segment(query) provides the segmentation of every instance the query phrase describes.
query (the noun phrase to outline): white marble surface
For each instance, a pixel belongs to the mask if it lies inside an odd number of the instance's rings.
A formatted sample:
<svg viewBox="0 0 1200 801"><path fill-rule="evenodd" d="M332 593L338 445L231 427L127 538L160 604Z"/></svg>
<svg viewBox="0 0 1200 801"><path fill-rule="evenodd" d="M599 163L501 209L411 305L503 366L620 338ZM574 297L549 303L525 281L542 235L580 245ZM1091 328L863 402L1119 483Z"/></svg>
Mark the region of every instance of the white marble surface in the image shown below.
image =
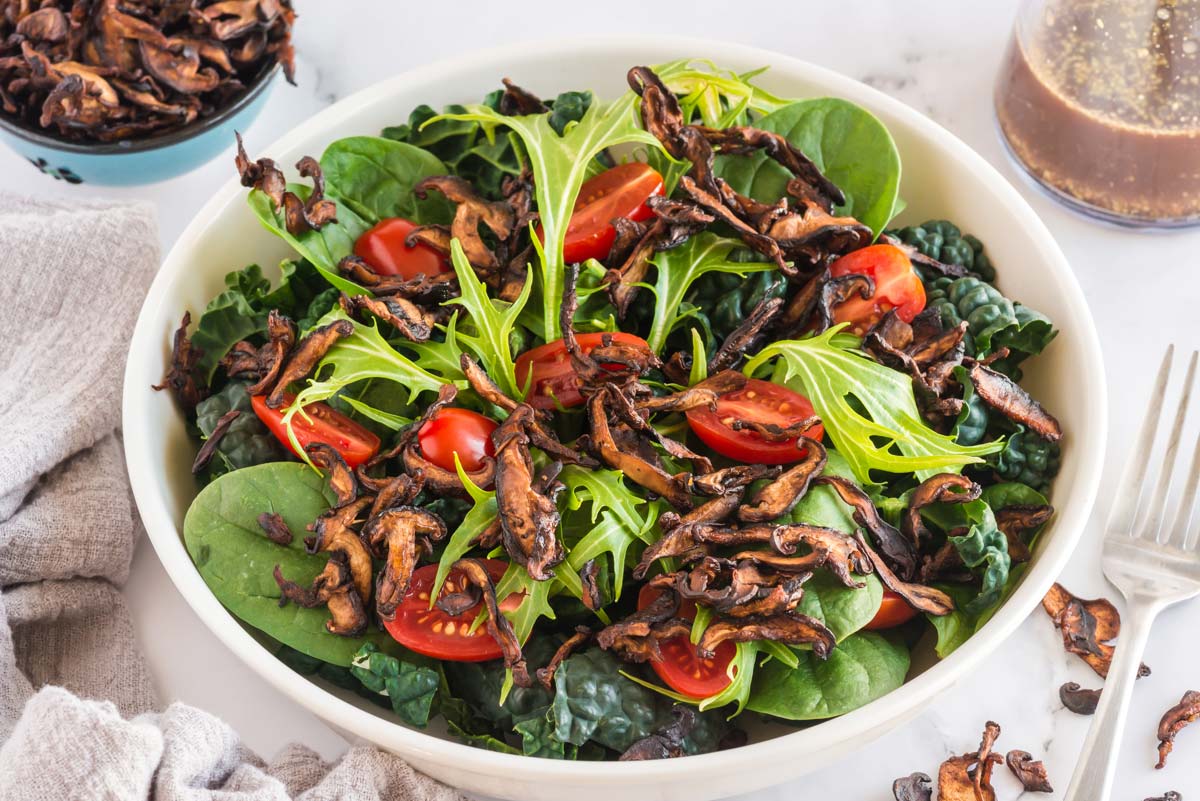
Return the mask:
<svg viewBox="0 0 1200 801"><path fill-rule="evenodd" d="M264 113L248 134L265 143L304 121L309 114L381 78L454 52L517 40L637 30L727 39L796 55L864 80L927 113L979 151L1019 186L1058 238L1079 277L1098 324L1108 369L1112 420L1109 466L1092 528L1061 580L1082 596L1111 594L1098 570L1098 528L1115 488L1116 469L1143 409L1152 373L1165 343L1174 341L1189 349L1200 344L1193 322L1200 293L1200 233L1145 235L1103 228L1074 217L1020 182L996 138L990 100L991 85L1017 4L994 1L853 2L655 3L614 0L600 6L558 2L489 2L412 3L297 0L301 16L297 28L299 88L277 87ZM802 781L753 794L752 799L889 799L892 779L918 769L933 774L948 753L973 750L987 718L1003 724L1002 746L1044 755L1060 794L1066 785L1088 722L1060 707L1055 688L1068 679L1095 687L1095 678L1080 661L1065 654L1048 620L1037 611L987 666L955 688L914 722ZM147 542L141 543L127 591L161 696L202 706L228 719L257 751L269 755L287 740L301 739L333 759L346 743L314 717L287 701L242 665L204 628L171 584ZM1186 690L1200 685L1196 629L1200 608L1192 604L1162 616L1146 658L1155 673L1138 687L1113 799L1136 801L1172 788L1189 797L1200 793L1200 731L1185 732L1167 770L1153 771L1156 719ZM104 195L146 198L158 204L164 248L169 246L210 192L233 174L229 156L166 184L120 191L66 186L41 175L8 151L0 151L0 186L27 193L79 196ZM1016 799L1021 788L1001 769L997 782L1001 799Z"/></svg>

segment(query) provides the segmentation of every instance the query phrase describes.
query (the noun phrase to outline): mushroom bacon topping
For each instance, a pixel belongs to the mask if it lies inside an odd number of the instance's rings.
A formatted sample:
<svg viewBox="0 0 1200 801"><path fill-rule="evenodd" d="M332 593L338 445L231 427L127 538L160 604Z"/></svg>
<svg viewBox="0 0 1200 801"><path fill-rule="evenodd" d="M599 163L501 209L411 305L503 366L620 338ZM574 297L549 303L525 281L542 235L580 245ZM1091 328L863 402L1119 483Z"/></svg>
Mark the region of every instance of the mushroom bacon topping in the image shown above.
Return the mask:
<svg viewBox="0 0 1200 801"><path fill-rule="evenodd" d="M314 466L325 472L327 481L336 498L335 508L348 505L358 497L359 489L355 473L348 466L338 451L328 444L321 442L314 442L305 447L305 453Z"/></svg>
<svg viewBox="0 0 1200 801"><path fill-rule="evenodd" d="M753 309L742 324L729 334L709 361L707 367L710 373L734 367L747 352L754 352L761 346L768 330L780 316L785 303L782 299L768 297L759 302Z"/></svg>
<svg viewBox="0 0 1200 801"><path fill-rule="evenodd" d="M672 721L649 735L635 742L619 757L618 761L636 761L683 757L686 753L683 743L697 725L698 719L696 712L689 707L681 704L676 704L672 709Z"/></svg>
<svg viewBox="0 0 1200 801"><path fill-rule="evenodd" d="M393 507L411 505L424 488L424 477L421 472L411 476L403 472L397 476L378 479L371 478L361 466L355 471L361 486L366 486L375 494L367 519L375 517L384 511Z"/></svg>
<svg viewBox="0 0 1200 801"><path fill-rule="evenodd" d="M807 492L814 478L820 474L826 463L827 455L823 446L814 440L801 436L797 446L806 452L802 459L756 493L752 499L738 510L738 519L744 522L760 522L777 519L790 513Z"/></svg>
<svg viewBox="0 0 1200 801"><path fill-rule="evenodd" d="M983 489L979 485L962 475L949 473L943 473L925 480L913 490L909 504L902 521L902 531L917 550L932 537L921 518L921 509L936 503L947 503L956 504L967 503L978 499Z"/></svg>
<svg viewBox="0 0 1200 801"><path fill-rule="evenodd" d="M305 543L309 553L328 552L341 554L351 571L355 586L364 604L370 599L373 568L370 554L362 540L351 528L359 514L368 507L371 498L363 497L343 506L332 508L318 517L310 527L315 536L306 538Z"/></svg>
<svg viewBox="0 0 1200 801"><path fill-rule="evenodd" d="M284 403L286 390L289 385L308 376L333 345L340 339L351 336L355 330L354 324L347 320L337 320L313 330L302 338L296 345L280 373L275 385L266 400L266 405L273 409L279 409Z"/></svg>
<svg viewBox="0 0 1200 801"><path fill-rule="evenodd" d="M666 499L676 508L686 510L692 508L692 501L687 489L687 473L671 477L662 467L647 460L640 455L620 448L614 438L613 430L609 423L605 393L596 393L588 400L588 413L590 428L588 443L601 462L624 473L626 477L650 491Z"/></svg>
<svg viewBox="0 0 1200 801"><path fill-rule="evenodd" d="M826 658L836 644L836 638L822 623L814 618L793 611L766 617L748 617L733 619L718 618L711 622L698 645L698 651L709 657L713 656L717 647L724 641L743 642L761 640L771 640L791 645L810 644L815 655L822 659Z"/></svg>
<svg viewBox="0 0 1200 801"><path fill-rule="evenodd" d="M855 532L854 537L859 546L869 559L884 586L899 595L911 606L922 612L937 616L947 615L955 609L953 600L945 593L933 587L907 582L897 577L883 559L871 549L861 530Z"/></svg>
<svg viewBox="0 0 1200 801"><path fill-rule="evenodd" d="M938 777L938 801L995 801L996 795L991 783L994 766L1004 761L999 755L991 753L993 746L1000 733L1000 726L988 720L978 751L949 758L940 766Z"/></svg>
<svg viewBox="0 0 1200 801"><path fill-rule="evenodd" d="M433 315L423 310L414 302L398 295L375 297L360 295L351 299L350 303L353 309L360 313L364 311L389 324L408 340L416 342L423 342L429 339L433 329Z"/></svg>
<svg viewBox="0 0 1200 801"><path fill-rule="evenodd" d="M238 409L232 409L221 416L195 457L191 470L193 474L198 474L206 468L215 454L220 441L224 437L232 423L242 414Z"/></svg>
<svg viewBox="0 0 1200 801"><path fill-rule="evenodd" d="M282 211L287 231L294 237L311 230L318 230L327 223L337 221L337 204L324 197L324 179L319 163L311 156L304 156L297 162L296 167L301 176L312 179L313 187L306 200L286 188L286 180L274 161L266 158L250 162L239 133L237 137L237 151L235 162L243 186L250 187L261 191L271 199L277 212Z"/></svg>
<svg viewBox="0 0 1200 801"><path fill-rule="evenodd" d="M306 608L313 608L326 605L332 618L325 623L325 628L331 633L341 636L352 637L360 635L366 628L368 621L362 598L356 590L350 567L342 554L333 554L322 571L316 577L311 588L306 588L284 578L279 564L274 567L274 577L281 594L279 603L282 607L290 601Z"/></svg>
<svg viewBox="0 0 1200 801"><path fill-rule="evenodd" d="M849 588L862 588L862 583L855 580L852 574L864 575L873 571L874 566L868 554L863 551L855 538L835 529L803 524L787 524L771 528L770 543L779 554L788 555L795 553L799 543L807 544L814 552L822 553L825 557L823 565L835 575L843 585Z"/></svg>
<svg viewBox="0 0 1200 801"><path fill-rule="evenodd" d="M1022 388L1011 379L1003 374L977 363L970 368L970 377L976 392L983 401L1010 419L1026 426L1044 439L1054 443L1062 439L1062 429L1058 420L1050 414Z"/></svg>
<svg viewBox="0 0 1200 801"><path fill-rule="evenodd" d="M615 243L610 255L610 264L616 263L617 255L624 253L617 267L610 267L605 279L609 287L609 294L621 320L625 318L648 271L654 254L677 246L715 221L715 217L693 203L656 196L648 199L647 205L655 215L655 220L642 230L624 222L616 226L623 251L617 251ZM640 231L640 238L630 247L629 240Z"/></svg>
<svg viewBox="0 0 1200 801"><path fill-rule="evenodd" d="M423 306L440 304L455 297L459 294L456 274L451 272L441 273L431 276L419 275L413 278L378 274L367 262L355 255L347 255L339 261L338 268L341 273L357 283L369 289L376 297L389 296L401 297Z"/></svg>
<svg viewBox="0 0 1200 801"><path fill-rule="evenodd" d="M495 480L498 515L502 526L504 547L513 561L524 566L531 577L537 580L546 580L555 576L551 568L566 558L556 534L559 521L559 513L552 496L563 486L556 482L549 492L538 492L534 485L533 463L529 450L530 439L526 430L535 411L529 405L521 404L491 434L496 463Z"/></svg>
<svg viewBox="0 0 1200 801"><path fill-rule="evenodd" d="M831 277L828 267L823 267L820 271L814 274L803 283L800 288L790 299L776 325L777 333L784 338L794 338L807 329L820 301L823 286Z"/></svg>
<svg viewBox="0 0 1200 801"><path fill-rule="evenodd" d="M812 428L821 423L821 418L815 414L809 417L786 426L781 426L774 423L766 423L750 420L733 420L730 426L734 431L747 430L755 432L761 438L769 442L784 442L795 440L805 435ZM799 442L797 446L803 446Z"/></svg>
<svg viewBox="0 0 1200 801"><path fill-rule="evenodd" d="M521 651L521 645L507 617L501 613L497 602L494 584L487 570L479 560L467 558L457 560L452 566L452 570L460 571L464 581L476 586L482 593L483 601L488 612L485 622L488 632L500 646L503 654L504 666L512 671L513 682L516 686L525 688L532 686L532 679L528 671L526 661Z"/></svg>
<svg viewBox="0 0 1200 801"><path fill-rule="evenodd" d="M258 515L257 522L267 538L279 545L289 545L293 540L293 535L282 517L276 513L264 513Z"/></svg>
<svg viewBox="0 0 1200 801"><path fill-rule="evenodd" d="M636 409L633 402L621 387L609 383L600 390L606 394L610 412L633 432L659 445L673 459L690 461L698 473L712 473L713 467L710 459L692 450L679 440L663 435L649 423L646 417Z"/></svg>
<svg viewBox="0 0 1200 801"><path fill-rule="evenodd" d="M1159 741L1158 748L1159 758L1155 768L1160 769L1165 767L1167 756L1172 751L1175 737L1184 727L1200 718L1200 692L1189 690L1182 697L1179 703L1167 710L1162 717L1159 724L1157 733Z"/></svg>
<svg viewBox="0 0 1200 801"><path fill-rule="evenodd" d="M1028 532L1035 531L1047 522L1055 511L1051 505L1011 505L995 511L996 525L1007 538L1009 555L1013 562L1019 563L1028 561L1032 556L1023 536Z"/></svg>
<svg viewBox="0 0 1200 801"><path fill-rule="evenodd" d="M418 199L425 199L430 188L436 190L457 206L449 231L449 237L458 239L470 264L483 274L494 273L501 266L496 254L484 242L480 233L480 225L484 226L501 242L508 241L514 232L515 216L512 208L505 201L489 201L479 195L469 182L455 176L448 175L425 178L414 187L413 192ZM409 243L420 241L446 253L444 228L437 226L421 226L409 234ZM424 233L431 230L435 233L432 238Z"/></svg>
<svg viewBox="0 0 1200 801"><path fill-rule="evenodd" d="M1008 768L1020 782L1026 792L1032 792L1053 793L1053 788L1049 781L1045 765L1042 761L1035 760L1029 752L1018 750L1011 750L1006 754L1005 761Z"/></svg>
<svg viewBox="0 0 1200 801"><path fill-rule="evenodd" d="M847 479L836 476L818 476L813 483L832 487L842 501L854 509L853 518L856 523L869 531L877 543L891 570L903 581L910 581L916 576L918 564L916 552L911 542L894 527L883 520L874 504L862 489Z"/></svg>
<svg viewBox="0 0 1200 801"><path fill-rule="evenodd" d="M546 666L536 671L536 676L540 684L548 691L552 691L554 676L558 668L564 660L589 640L592 636L592 631L585 627L579 626L571 636L559 646Z"/></svg>
<svg viewBox="0 0 1200 801"><path fill-rule="evenodd" d="M1059 688L1059 697L1065 708L1076 714L1083 715L1090 715L1094 713L1098 704L1101 693L1101 689L1085 689L1075 682L1066 682Z"/></svg>
<svg viewBox="0 0 1200 801"><path fill-rule="evenodd" d="M821 207L827 211L838 205L845 203L845 197L840 188L822 174L816 164L780 134L749 127L734 127L719 129L697 126L705 138L720 154L746 155L761 150L769 157L817 190L821 199Z"/></svg>
<svg viewBox="0 0 1200 801"><path fill-rule="evenodd" d="M288 354L296 343L296 328L290 319L275 310L271 310L268 315L267 325L269 342L258 350L256 355L258 380L247 389L248 394L257 395L268 391L276 381ZM233 375L238 369L235 361L227 362L223 360L227 374Z"/></svg>
<svg viewBox="0 0 1200 801"><path fill-rule="evenodd" d="M440 517L426 510L409 506L401 506L385 510L370 520L363 529L363 537L377 553L385 553L384 569L378 576L376 590L376 610L384 621L394 619L396 609L405 596L417 562L419 537L427 537L435 541L445 538L446 526Z"/></svg>
<svg viewBox="0 0 1200 801"><path fill-rule="evenodd" d="M932 801L932 778L924 773L917 772L893 781L892 790L895 801Z"/></svg>
<svg viewBox="0 0 1200 801"><path fill-rule="evenodd" d="M174 333L170 367L161 384L151 387L157 391L169 388L176 399L183 408L190 411L208 395L208 388L197 370L198 363L203 354L203 350L194 346L186 333L192 319L189 312L184 312L180 325Z"/></svg>
<svg viewBox="0 0 1200 801"><path fill-rule="evenodd" d="M642 662L649 660L660 661L662 657L658 642L691 632L691 621L676 617L679 605L679 597L673 588L669 587L646 606L618 622L608 625L597 634L597 642L602 649L616 651L625 661Z"/></svg>
<svg viewBox="0 0 1200 801"><path fill-rule="evenodd" d="M689 492L710 497L721 497L735 490L741 490L751 483L760 479L774 479L780 475L782 468L777 465L750 464L752 465L735 465L717 470L701 475L695 475L690 478L688 485Z"/></svg>
<svg viewBox="0 0 1200 801"><path fill-rule="evenodd" d="M1116 608L1106 599L1084 600L1077 598L1056 582L1043 599L1043 608L1061 630L1065 650L1079 656L1102 678L1106 677L1111 663L1114 647L1110 642L1118 636L1120 629L1120 615ZM1148 675L1148 669L1143 665L1139 675Z"/></svg>
<svg viewBox="0 0 1200 801"><path fill-rule="evenodd" d="M1169 790L1164 792L1162 796L1144 799L1144 801L1182 801L1182 795L1176 791Z"/></svg>

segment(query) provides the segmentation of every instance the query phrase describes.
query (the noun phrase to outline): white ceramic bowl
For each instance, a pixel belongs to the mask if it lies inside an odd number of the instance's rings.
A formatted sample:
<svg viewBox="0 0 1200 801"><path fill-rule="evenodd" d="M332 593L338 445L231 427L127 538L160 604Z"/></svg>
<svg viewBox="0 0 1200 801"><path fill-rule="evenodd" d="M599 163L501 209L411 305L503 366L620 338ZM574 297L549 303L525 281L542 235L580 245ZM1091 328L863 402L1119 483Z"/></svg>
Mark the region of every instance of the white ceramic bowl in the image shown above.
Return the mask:
<svg viewBox="0 0 1200 801"><path fill-rule="evenodd" d="M189 559L181 540L182 519L197 489L188 470L196 450L169 395L150 391L168 359L170 336L185 308L197 313L221 287L224 273L252 262L271 266L287 254L286 247L256 223L234 178L207 203L171 250L144 303L132 342L124 390L124 432L128 467L141 517L164 567L202 621L261 676L338 729L401 755L418 768L450 784L487 795L526 800L609 801L615 792L634 799L686 798L704 801L779 783L820 766L917 715L931 700L993 653L1037 605L1070 556L1082 532L1096 492L1106 437L1106 389L1098 340L1083 295L1059 248L1034 212L994 168L948 132L915 111L873 89L829 71L780 54L714 42L663 38L635 40L625 38L599 41L556 41L492 50L417 69L378 84L341 101L269 147L254 142L251 149L287 165L345 135L377 133L382 127L404 121L414 105L475 101L506 76L545 96L567 89L590 88L607 100L624 90L627 68L684 57L706 58L739 71L770 65L759 81L768 90L789 97L838 96L860 104L878 114L894 135L905 165L902 193L909 206L904 219L951 218L986 242L1005 291L1049 315L1062 331L1052 346L1029 366L1028 385L1047 406L1062 416L1066 429L1062 468L1052 496L1059 513L1042 538L1022 584L995 617L961 648L885 697L840 718L730 751L659 762L623 763L565 762L492 753L409 728L353 697L314 683L282 664L213 597Z"/></svg>

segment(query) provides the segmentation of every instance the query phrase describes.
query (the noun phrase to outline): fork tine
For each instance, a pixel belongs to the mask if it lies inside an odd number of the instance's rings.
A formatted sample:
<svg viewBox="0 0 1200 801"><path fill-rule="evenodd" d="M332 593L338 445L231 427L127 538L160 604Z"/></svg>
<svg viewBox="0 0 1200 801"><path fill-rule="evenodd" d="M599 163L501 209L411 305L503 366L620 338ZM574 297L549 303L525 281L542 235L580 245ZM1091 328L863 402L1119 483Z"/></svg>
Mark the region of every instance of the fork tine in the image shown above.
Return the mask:
<svg viewBox="0 0 1200 801"><path fill-rule="evenodd" d="M1184 550L1195 550L1200 539L1200 532L1194 537L1189 537L1188 533L1191 523L1198 489L1200 489L1200 435L1198 435L1185 485L1175 517L1172 523L1172 530L1179 532Z"/></svg>
<svg viewBox="0 0 1200 801"><path fill-rule="evenodd" d="M1173 426L1169 435L1159 475L1140 536L1164 544L1171 538L1171 530L1162 527L1166 503L1175 474L1175 466L1194 383L1197 364L1197 355L1194 351L1190 360L1183 385L1183 390L1175 413Z"/></svg>
<svg viewBox="0 0 1200 801"><path fill-rule="evenodd" d="M1174 345L1170 344L1167 349L1158 373L1148 409L1138 434L1131 447L1131 458L1127 461L1118 487L1128 489L1116 493L1117 498L1111 508L1107 528L1111 532L1132 535L1141 495L1163 405L1164 397L1174 353Z"/></svg>

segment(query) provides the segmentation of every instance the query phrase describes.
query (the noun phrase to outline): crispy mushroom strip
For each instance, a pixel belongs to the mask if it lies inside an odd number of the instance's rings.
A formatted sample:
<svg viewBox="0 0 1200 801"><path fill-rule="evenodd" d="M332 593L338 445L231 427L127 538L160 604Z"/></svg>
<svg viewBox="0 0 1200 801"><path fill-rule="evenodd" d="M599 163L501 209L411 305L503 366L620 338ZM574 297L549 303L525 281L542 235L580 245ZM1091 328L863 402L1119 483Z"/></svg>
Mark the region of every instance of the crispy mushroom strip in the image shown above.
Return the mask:
<svg viewBox="0 0 1200 801"><path fill-rule="evenodd" d="M867 529L877 543L890 568L904 581L912 580L916 576L918 564L917 555L911 543L894 527L883 520L873 503L863 490L848 479L836 476L819 476L813 482L817 484L831 486L842 501L854 509L853 518L856 524Z"/></svg>
<svg viewBox="0 0 1200 801"><path fill-rule="evenodd" d="M336 496L335 507L341 507L349 504L357 498L359 490L356 475L348 466L336 449L326 443L314 442L305 447L305 452L314 466L325 472L329 486Z"/></svg>
<svg viewBox="0 0 1200 801"><path fill-rule="evenodd" d="M769 157L814 188L823 202L821 207L828 211L835 205L845 204L845 195L836 185L822 174L816 164L780 134L746 126L717 129L699 126L700 131L719 154L745 155L761 150Z"/></svg>
<svg viewBox="0 0 1200 801"><path fill-rule="evenodd" d="M500 610L497 602L494 584L487 570L479 560L470 558L463 558L454 563L451 569L460 571L463 579L481 590L488 614L485 622L488 632L501 647L505 667L512 671L514 685L520 687L531 687L532 682L520 644L509 620Z"/></svg>
<svg viewBox="0 0 1200 801"><path fill-rule="evenodd" d="M446 533L446 526L440 517L424 509L410 506L400 506L385 510L368 521L363 530L363 537L378 554L386 554L384 569L379 575L376 586L376 610L382 620L393 620L397 608L407 592L417 560L419 537L427 537L434 541L442 540Z"/></svg>
<svg viewBox="0 0 1200 801"><path fill-rule="evenodd" d="M287 546L293 541L293 535L286 523L279 514L264 512L258 516L257 521L265 536L275 544Z"/></svg>
<svg viewBox="0 0 1200 801"><path fill-rule="evenodd" d="M534 414L532 407L521 403L491 435L496 460L495 483L498 515L502 525L504 547L513 561L524 566L532 578L541 581L554 577L552 568L566 557L557 537L559 514L552 495L560 485L549 493L540 492L534 485L534 470L529 450L530 440L527 431Z"/></svg>
<svg viewBox="0 0 1200 801"><path fill-rule="evenodd" d="M457 276L452 272L440 273L430 276L419 275L413 278L378 274L367 262L355 255L349 255L340 260L337 267L342 274L369 289L376 296L398 296L424 306L440 304L458 295Z"/></svg>
<svg viewBox="0 0 1200 801"><path fill-rule="evenodd" d="M540 98L516 84L507 78L503 78L502 82L505 88L500 98L499 109L500 113L506 116L519 116L544 113L550 110Z"/></svg>
<svg viewBox="0 0 1200 801"><path fill-rule="evenodd" d="M836 639L832 632L816 619L795 611L766 617L752 617L733 619L717 618L709 625L698 644L698 650L706 656L712 657L718 645L725 641L740 642L771 640L790 645L810 644L815 655L824 660L836 644Z"/></svg>
<svg viewBox="0 0 1200 801"><path fill-rule="evenodd" d="M513 209L505 201L489 201L481 196L469 182L455 176L447 175L424 178L413 189L413 194L419 199L425 199L430 188L436 190L456 205L455 215L450 227L450 238L458 238L470 265L485 273L493 273L501 267L496 255L485 243L480 235L480 225L484 226L501 242L507 241L513 234L515 220ZM408 240L410 244L416 241L423 241L441 249L440 240L433 244L421 232L429 230L433 226L421 226L410 233Z"/></svg>
<svg viewBox="0 0 1200 801"><path fill-rule="evenodd" d="M203 355L203 350L194 346L187 334L191 319L190 312L184 312L180 325L174 333L170 367L161 384L151 387L157 391L170 389L178 402L184 409L190 411L208 395L208 388L197 369L198 362Z"/></svg>
<svg viewBox="0 0 1200 801"><path fill-rule="evenodd" d="M351 528L359 514L366 509L370 502L370 498L360 498L346 505L332 508L318 517L309 527L315 535L304 539L308 553L328 552L341 554L345 559L352 573L354 585L365 605L370 598L373 568L370 553L362 540Z"/></svg>
<svg viewBox="0 0 1200 801"><path fill-rule="evenodd" d="M675 758L685 755L684 741L695 728L698 720L696 712L686 705L676 704L671 708L672 718L671 722L647 736L634 742L627 750L620 755L617 761L636 761Z"/></svg>
<svg viewBox="0 0 1200 801"><path fill-rule="evenodd" d="M976 362L970 369L970 377L976 392L982 400L1008 418L1024 425L1047 441L1056 442L1062 438L1062 429L1058 420L1050 414L1021 387L1005 375Z"/></svg>
<svg viewBox="0 0 1200 801"><path fill-rule="evenodd" d="M692 622L675 616L679 605L679 598L672 588L667 588L646 606L620 621L607 626L598 633L597 641L601 648L614 651L626 661L642 663L649 660L662 661L659 642L690 632Z"/></svg>
<svg viewBox="0 0 1200 801"><path fill-rule="evenodd" d="M714 410L719 396L713 390L699 386L695 386L668 395L640 398L635 402L635 406L638 410L649 414L679 412L680 413L699 408Z"/></svg>
<svg viewBox="0 0 1200 801"><path fill-rule="evenodd" d="M268 315L267 325L269 341L257 353L257 371L259 378L255 383L247 388L247 394L256 395L266 392L274 385L284 364L288 354L296 343L296 328L290 319L275 310L271 310ZM227 372L231 372L227 366Z"/></svg>
<svg viewBox="0 0 1200 801"><path fill-rule="evenodd" d="M347 320L338 320L312 330L298 342L280 373L274 387L266 399L266 405L273 409L279 409L284 403L286 390L289 385L310 375L320 361L338 340L353 335L355 328L353 323Z"/></svg>
<svg viewBox="0 0 1200 801"><path fill-rule="evenodd" d="M903 581L892 571L884 559L872 550L861 529L855 532L854 537L863 553L865 553L884 586L899 595L911 606L922 612L937 616L947 615L955 609L954 601L943 592L933 587Z"/></svg>
<svg viewBox="0 0 1200 801"><path fill-rule="evenodd" d="M834 307L848 300L855 294L865 300L871 298L875 291L874 281L866 275L849 274L835 278L831 278L822 285L817 306L818 318L817 333L823 332L834 325Z"/></svg>
<svg viewBox="0 0 1200 801"><path fill-rule="evenodd" d="M671 476L661 467L646 460L639 455L620 448L614 439L608 416L605 393L596 393L588 400L588 412L590 427L589 444L601 462L624 473L626 477L648 490L666 499L678 509L686 510L692 508L692 500L687 491L687 473Z"/></svg>
<svg viewBox="0 0 1200 801"><path fill-rule="evenodd" d="M1020 782L1026 792L1034 792L1053 793L1053 788L1049 781L1044 763L1034 759L1030 753L1022 750L1011 750L1006 754L1005 761L1008 768Z"/></svg>
<svg viewBox="0 0 1200 801"><path fill-rule="evenodd" d="M423 310L414 302L398 295L375 297L359 295L348 300L351 309L360 314L364 311L389 324L408 340L416 342L428 341L433 330L431 314Z"/></svg>
<svg viewBox="0 0 1200 801"><path fill-rule="evenodd" d="M271 199L276 210L284 214L286 229L295 237L309 230L317 230L326 223L335 222L337 208L334 202L324 198L324 181L319 163L309 155L300 159L296 166L301 175L313 179L314 187L306 201L287 189L287 182L282 172L273 160L264 158L251 162L247 156L241 136L237 133L237 150L235 161L242 185L261 191Z"/></svg>
<svg viewBox="0 0 1200 801"><path fill-rule="evenodd" d="M1027 505L1015 504L995 511L996 525L1005 536L1008 542L1008 551L1012 561L1017 563L1029 561L1031 555L1025 536L1027 532L1036 531L1052 517L1054 510L1051 505Z"/></svg>
<svg viewBox="0 0 1200 801"><path fill-rule="evenodd" d="M718 349L709 360L707 368L710 373L734 367L746 353L758 350L761 346L768 330L782 314L785 302L780 298L768 297L759 302L747 317L745 321L729 334Z"/></svg>
<svg viewBox="0 0 1200 801"><path fill-rule="evenodd" d="M231 409L222 415L217 422L212 431L199 450L194 460L191 470L194 475L203 471L208 465L215 454L220 441L224 436L233 422L241 416L241 412L236 409Z"/></svg>
<svg viewBox="0 0 1200 801"><path fill-rule="evenodd" d="M604 598L599 583L599 577L600 563L594 558L586 561L579 572L582 594L581 600L584 606L590 610L595 611L601 608L604 604Z"/></svg>
<svg viewBox="0 0 1200 801"><path fill-rule="evenodd" d="M779 243L769 235L759 232L741 219L736 213L723 203L722 198L686 174L679 180L679 188L701 209L732 228L734 233L749 247L775 264L782 273L789 277L796 277L798 273L794 265L787 261Z"/></svg>
<svg viewBox="0 0 1200 801"><path fill-rule="evenodd" d="M653 368L661 367L661 363L653 352L644 346L616 342L610 334L602 334L600 344L586 354L579 344L574 329L574 317L578 306L577 283L579 271L578 265L568 265L560 313L560 322L563 336L562 340L578 379L581 392L586 395L607 384L628 384Z"/></svg>
<svg viewBox="0 0 1200 801"><path fill-rule="evenodd" d="M621 320L625 318L640 287L640 283L644 281L654 254L677 246L712 223L716 218L695 204L656 196L649 199L647 204L656 216L638 240L623 258L618 267L609 269L605 280L608 284L610 297ZM615 260L616 256L609 254Z"/></svg>
<svg viewBox="0 0 1200 801"><path fill-rule="evenodd" d="M577 626L574 633L558 647L546 666L536 671L536 676L540 684L548 691L552 691L554 675L563 661L592 638L592 632L588 627Z"/></svg>
<svg viewBox="0 0 1200 801"><path fill-rule="evenodd" d="M1065 649L1069 652L1079 656L1102 678L1106 677L1111 664L1114 648L1111 643L1120 633L1120 614L1108 599L1083 600L1073 595L1056 582L1043 599L1043 608L1060 629ZM1147 675L1149 670L1142 666Z"/></svg>
<svg viewBox="0 0 1200 801"><path fill-rule="evenodd" d="M729 427L736 431L745 430L752 431L767 442L785 442L791 440L797 440L813 427L822 423L820 417L815 414L802 420L783 426L773 423L765 423L752 420L733 420ZM798 448L802 443L797 442Z"/></svg>
<svg viewBox="0 0 1200 801"><path fill-rule="evenodd" d="M776 325L777 335L786 338L794 338L807 328L818 305L824 285L831 277L828 267L824 267L819 271L813 274L790 299Z"/></svg>
<svg viewBox="0 0 1200 801"><path fill-rule="evenodd" d="M899 778L893 782L892 789L895 801L932 801L932 778L925 773L915 772L906 777Z"/></svg>
<svg viewBox="0 0 1200 801"><path fill-rule="evenodd" d="M995 801L996 797L991 781L994 765L1004 762L1000 756L992 753L993 745L1000 732L1000 726L988 720L978 751L949 758L940 767L938 777L938 801Z"/></svg>
<svg viewBox="0 0 1200 801"><path fill-rule="evenodd" d="M762 522L776 519L789 514L807 492L812 481L825 467L827 455L824 447L816 440L800 437L796 446L805 452L802 459L756 493L749 503L738 510L738 519L744 522Z"/></svg>
<svg viewBox="0 0 1200 801"><path fill-rule="evenodd" d="M353 637L360 635L366 628L368 621L363 601L356 589L351 570L343 554L335 553L330 558L321 572L316 577L311 588L306 588L284 578L279 565L274 567L274 577L281 594L279 605L284 606L289 601L306 608L313 608L325 605L332 616L325 624L326 630L335 635Z"/></svg>
<svg viewBox="0 0 1200 801"><path fill-rule="evenodd" d="M1158 726L1158 735L1159 743L1158 747L1159 759L1155 767L1160 770L1165 767L1167 756L1172 751L1175 737L1184 727L1200 718L1200 692L1189 690L1182 697L1179 703L1167 710L1162 717Z"/></svg>
<svg viewBox="0 0 1200 801"><path fill-rule="evenodd" d="M799 544L805 544L816 552L826 553L825 567L847 588L860 588L864 585L853 578L853 574L865 575L873 571L873 564L854 538L836 529L797 523L771 527L769 541L773 549L780 554L790 555L795 553Z"/></svg>
<svg viewBox="0 0 1200 801"><path fill-rule="evenodd" d="M774 479L783 471L780 465L771 465L751 464L753 465L735 465L690 478L687 486L690 493L712 497L721 497L734 490L740 490L757 480L769 478Z"/></svg>
<svg viewBox="0 0 1200 801"><path fill-rule="evenodd" d="M925 480L914 489L901 524L902 530L915 549L919 550L932 536L924 524L921 515L921 509L936 503L962 504L977 500L983 490L980 486L968 478L959 474L942 473Z"/></svg>
<svg viewBox="0 0 1200 801"><path fill-rule="evenodd" d="M690 461L697 473L708 473L713 471L711 460L689 448L679 440L660 434L635 407L633 402L621 387L608 383L601 389L607 396L608 408L613 415L633 431L647 439L656 443L670 456L677 459Z"/></svg>
<svg viewBox="0 0 1200 801"><path fill-rule="evenodd" d="M1065 708L1078 715L1090 715L1094 713L1097 707L1101 693L1101 689L1085 689L1075 682L1067 682L1059 687L1059 698Z"/></svg>

